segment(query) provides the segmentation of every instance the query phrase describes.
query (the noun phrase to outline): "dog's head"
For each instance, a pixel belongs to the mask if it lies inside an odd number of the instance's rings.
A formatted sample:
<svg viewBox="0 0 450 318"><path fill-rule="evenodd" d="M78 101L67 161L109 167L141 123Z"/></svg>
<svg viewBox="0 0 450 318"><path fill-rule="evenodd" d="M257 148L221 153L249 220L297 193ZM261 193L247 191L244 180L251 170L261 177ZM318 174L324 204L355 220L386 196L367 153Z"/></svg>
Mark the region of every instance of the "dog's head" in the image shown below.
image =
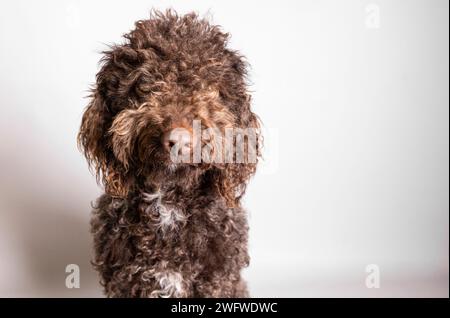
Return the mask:
<svg viewBox="0 0 450 318"><path fill-rule="evenodd" d="M259 125L257 117L250 109L250 97L245 80L246 64L240 54L226 48L228 35L193 14L179 16L171 10L163 14L155 11L149 20L138 21L134 30L124 36L126 41L121 45L115 45L105 52L90 103L84 113L78 138L79 144L88 161L104 184L106 191L112 195L123 197L150 178L178 178L189 179L191 174L204 176L230 204L236 203L245 190L246 182L255 171L259 149ZM248 142L242 149L249 151L249 135L226 138L232 130L241 131L250 129L256 135L256 160L249 160L247 155L228 154L236 150L236 143L239 138Z"/></svg>

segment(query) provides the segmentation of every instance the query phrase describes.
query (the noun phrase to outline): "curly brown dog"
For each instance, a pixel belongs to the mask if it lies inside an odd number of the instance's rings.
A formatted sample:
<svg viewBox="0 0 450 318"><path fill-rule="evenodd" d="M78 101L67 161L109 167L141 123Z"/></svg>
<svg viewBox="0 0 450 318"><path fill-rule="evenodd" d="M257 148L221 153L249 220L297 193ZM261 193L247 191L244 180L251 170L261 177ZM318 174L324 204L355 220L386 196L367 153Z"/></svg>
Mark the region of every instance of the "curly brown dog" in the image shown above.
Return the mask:
<svg viewBox="0 0 450 318"><path fill-rule="evenodd" d="M192 134L192 122L199 119L202 129L213 128L221 133L228 128L259 128L258 117L251 111L246 79L246 63L240 54L227 48L228 34L192 13L179 17L174 11L152 12L150 19L136 22L134 30L124 36L124 44L111 46L104 54L101 69L97 75L90 102L83 115L78 141L90 165L105 188L105 193L95 203L91 225L95 248L94 266L99 271L106 295L112 297L248 297L247 287L239 272L249 264L247 245L248 226L245 213L240 203L249 179L255 172L257 160L236 160L236 154L231 156L233 163L216 160L221 152L215 143L209 148L212 160L196 163L174 162L170 154L178 140L171 140L173 130L180 127ZM192 153L194 140L187 141L188 155Z"/></svg>

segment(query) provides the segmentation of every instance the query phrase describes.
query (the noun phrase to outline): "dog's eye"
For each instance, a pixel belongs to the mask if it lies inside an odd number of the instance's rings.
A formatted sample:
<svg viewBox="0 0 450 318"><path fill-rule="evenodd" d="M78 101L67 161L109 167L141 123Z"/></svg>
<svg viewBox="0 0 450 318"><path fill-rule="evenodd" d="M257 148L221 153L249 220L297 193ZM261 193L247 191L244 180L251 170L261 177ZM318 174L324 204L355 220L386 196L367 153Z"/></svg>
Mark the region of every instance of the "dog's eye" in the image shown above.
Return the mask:
<svg viewBox="0 0 450 318"><path fill-rule="evenodd" d="M147 94L151 92L151 83L148 81L144 79L140 79L136 86L136 90L138 94L139 95L143 95Z"/></svg>
<svg viewBox="0 0 450 318"><path fill-rule="evenodd" d="M151 85L147 83L142 83L140 84L139 84L137 88L139 92L144 93L149 93L151 90Z"/></svg>

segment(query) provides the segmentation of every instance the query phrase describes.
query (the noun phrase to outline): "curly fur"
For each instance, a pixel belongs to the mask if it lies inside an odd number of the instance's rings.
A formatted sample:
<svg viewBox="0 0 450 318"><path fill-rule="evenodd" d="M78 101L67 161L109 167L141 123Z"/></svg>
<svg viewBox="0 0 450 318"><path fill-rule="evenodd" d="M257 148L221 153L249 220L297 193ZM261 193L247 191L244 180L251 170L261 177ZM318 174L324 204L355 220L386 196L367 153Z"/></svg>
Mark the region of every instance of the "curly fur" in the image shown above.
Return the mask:
<svg viewBox="0 0 450 318"><path fill-rule="evenodd" d="M201 119L202 126L222 130L231 127L244 127L259 128L258 117L250 110L250 98L246 83L246 63L241 55L227 48L228 35L193 13L181 16L170 10L164 13L152 12L150 19L136 22L134 30L124 36L126 42L111 47L104 55L90 102L83 115L78 142L88 161L105 187L105 193L95 203L91 225L95 247L94 265L99 272L107 297L243 297L249 295L240 274L241 269L248 265L247 241L248 225L240 201L249 179L255 172L257 162L182 164L174 166L161 143L161 136L167 131L179 126L187 127L195 119Z"/></svg>

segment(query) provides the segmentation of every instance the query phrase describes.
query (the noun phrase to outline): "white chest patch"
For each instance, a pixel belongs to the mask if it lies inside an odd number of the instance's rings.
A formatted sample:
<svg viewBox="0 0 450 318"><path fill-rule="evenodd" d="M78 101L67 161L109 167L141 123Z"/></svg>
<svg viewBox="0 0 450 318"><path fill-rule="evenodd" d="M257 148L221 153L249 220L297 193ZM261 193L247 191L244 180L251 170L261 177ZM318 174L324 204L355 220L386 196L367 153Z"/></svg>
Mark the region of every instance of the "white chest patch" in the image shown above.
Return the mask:
<svg viewBox="0 0 450 318"><path fill-rule="evenodd" d="M155 221L156 224L163 232L169 230L174 230L178 227L180 223L184 222L186 219L185 215L177 208L164 203L163 200L163 192L158 191L150 194L144 193L144 199L149 205L149 209L153 209L157 211L158 215Z"/></svg>
<svg viewBox="0 0 450 318"><path fill-rule="evenodd" d="M161 289L153 291L150 296L157 297L167 298L172 297L183 297L184 293L183 282L183 278L181 274L177 272L169 271L165 271L163 272L159 272L155 273L155 278L160 286Z"/></svg>

